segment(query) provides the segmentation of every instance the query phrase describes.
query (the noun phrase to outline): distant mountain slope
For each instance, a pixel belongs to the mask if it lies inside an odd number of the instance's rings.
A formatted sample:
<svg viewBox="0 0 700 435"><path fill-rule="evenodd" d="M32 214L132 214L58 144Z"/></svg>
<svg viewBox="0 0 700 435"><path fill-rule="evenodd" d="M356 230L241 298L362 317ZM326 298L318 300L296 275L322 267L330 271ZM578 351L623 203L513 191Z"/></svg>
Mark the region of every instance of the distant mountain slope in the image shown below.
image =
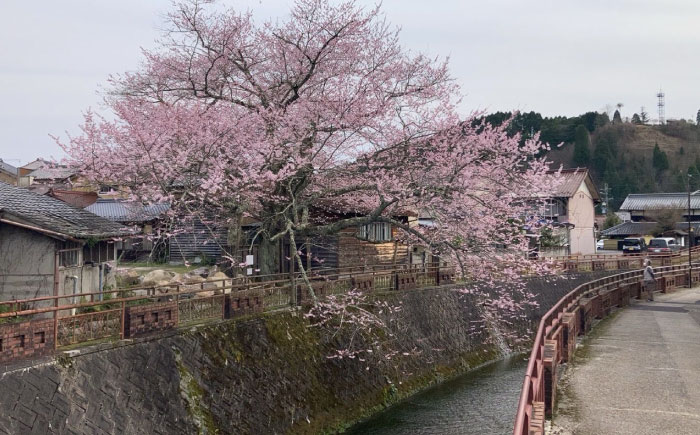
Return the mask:
<svg viewBox="0 0 700 435"><path fill-rule="evenodd" d="M629 123L609 124L596 129L591 135L590 160L586 165L591 168L594 181L601 191L607 182L614 198L610 203L615 210L629 193L672 191L686 191L686 173L691 172L691 189L700 189L700 129L692 124L683 122L659 126L637 125ZM551 151L546 155L558 166L571 167L576 166L574 156L574 144L568 143L561 147ZM658 145L656 161L654 148Z"/></svg>
<svg viewBox="0 0 700 435"><path fill-rule="evenodd" d="M657 143L661 150L667 153L672 167L677 166L687 169L689 165L694 164L695 156L700 156L700 142L668 135L661 131L659 126L624 124L616 125L612 124L595 131L591 138L592 144L591 151L594 155L597 135L600 131L613 130L619 137L619 151L626 155L630 155L647 158L651 161L654 147ZM566 144L562 147L553 149L546 155L557 164L572 165L573 159L573 144ZM679 154L682 147L684 154Z"/></svg>
<svg viewBox="0 0 700 435"><path fill-rule="evenodd" d="M567 168L581 166L590 168L594 181L601 191L607 182L612 198L610 208L616 210L629 193L686 191L688 179L687 174L691 174L690 189L700 190L700 128L690 121L670 121L666 124L652 126L624 122L617 110L611 122L607 113L589 112L573 117L560 116L544 117L539 113L532 111L511 113L497 112L486 115L476 120L498 125L509 121L508 130L509 134L521 134L521 142L539 133L540 140L555 147L546 156L553 161L553 167L563 166ZM555 146L564 143L560 148Z"/></svg>

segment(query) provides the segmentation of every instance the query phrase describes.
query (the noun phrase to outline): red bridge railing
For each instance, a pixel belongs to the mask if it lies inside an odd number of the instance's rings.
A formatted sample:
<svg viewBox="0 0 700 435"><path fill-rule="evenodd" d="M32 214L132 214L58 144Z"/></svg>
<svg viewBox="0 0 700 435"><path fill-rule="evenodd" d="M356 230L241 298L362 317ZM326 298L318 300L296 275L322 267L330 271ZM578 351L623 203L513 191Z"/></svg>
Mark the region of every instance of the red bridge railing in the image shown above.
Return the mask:
<svg viewBox="0 0 700 435"><path fill-rule="evenodd" d="M603 254L577 255L548 257L546 260L555 262L560 270L574 272L578 271L621 270L642 268L643 261L647 258L651 260L654 266L667 266L687 263L689 255L688 250L683 250L671 253L656 253L648 252L640 254ZM694 261L700 258L700 246L695 246L690 249L690 255Z"/></svg>
<svg viewBox="0 0 700 435"><path fill-rule="evenodd" d="M588 333L595 318L599 319L609 315L613 306L622 307L628 305L631 298L643 298L641 282L642 270L623 273L596 280L577 287L560 300L542 317L538 327L525 376L517 411L513 435L544 434L545 417L550 416L555 404L558 369L559 364L568 361L572 356L576 346L576 337ZM654 268L659 278L657 289L666 292L688 284L688 264L684 265ZM693 284L700 282L700 272L694 263L692 277Z"/></svg>

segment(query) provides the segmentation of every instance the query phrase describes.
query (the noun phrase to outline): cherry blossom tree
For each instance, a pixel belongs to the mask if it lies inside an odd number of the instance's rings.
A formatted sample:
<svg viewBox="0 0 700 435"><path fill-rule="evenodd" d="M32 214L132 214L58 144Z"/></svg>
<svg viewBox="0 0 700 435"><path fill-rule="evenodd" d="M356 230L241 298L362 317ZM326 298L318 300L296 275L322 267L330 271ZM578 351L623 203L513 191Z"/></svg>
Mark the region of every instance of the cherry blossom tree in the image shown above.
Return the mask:
<svg viewBox="0 0 700 435"><path fill-rule="evenodd" d="M112 77L105 101L113 113L106 117L87 111L81 134L60 142L70 157L69 163L80 168L87 177L98 182L118 180L136 198L144 202L169 201L174 213L213 216L234 226L245 215L261 224L256 235L262 274L278 270L278 244L286 239L292 247L306 238L336 234L344 229L374 222L390 222L401 230L402 241L422 244L456 266L464 278L484 281L517 279L524 269L536 267L527 261L528 239L523 228L538 232L537 201L547 196L551 181L546 160L538 156L547 148L536 137L523 142L506 134L507 124L497 127L478 121L478 113L463 117L457 111L462 92L449 73L447 62L404 50L399 44L398 31L388 24L379 7L366 9L350 1L334 4L321 0L297 0L286 20L256 22L250 13L224 9L196 0L179 3L169 16L170 27L154 50L144 51L140 69ZM409 209L431 219L430 226L415 226L394 218ZM303 273L302 258L292 249L292 259ZM340 210L344 213L332 220L317 217Z"/></svg>

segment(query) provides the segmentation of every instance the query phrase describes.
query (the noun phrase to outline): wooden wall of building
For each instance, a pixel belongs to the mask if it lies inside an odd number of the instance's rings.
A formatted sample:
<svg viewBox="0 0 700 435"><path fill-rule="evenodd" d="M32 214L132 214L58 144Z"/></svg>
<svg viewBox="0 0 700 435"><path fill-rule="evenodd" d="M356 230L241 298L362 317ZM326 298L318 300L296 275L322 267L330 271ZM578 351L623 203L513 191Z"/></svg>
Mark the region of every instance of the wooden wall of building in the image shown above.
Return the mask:
<svg viewBox="0 0 700 435"><path fill-rule="evenodd" d="M338 236L338 268L370 265L379 263L388 264L407 264L409 260L410 247L401 243L393 241L380 243L375 243L361 240L356 237L357 230L354 228L349 228L341 232ZM395 241L397 234L396 228L392 228L392 234Z"/></svg>

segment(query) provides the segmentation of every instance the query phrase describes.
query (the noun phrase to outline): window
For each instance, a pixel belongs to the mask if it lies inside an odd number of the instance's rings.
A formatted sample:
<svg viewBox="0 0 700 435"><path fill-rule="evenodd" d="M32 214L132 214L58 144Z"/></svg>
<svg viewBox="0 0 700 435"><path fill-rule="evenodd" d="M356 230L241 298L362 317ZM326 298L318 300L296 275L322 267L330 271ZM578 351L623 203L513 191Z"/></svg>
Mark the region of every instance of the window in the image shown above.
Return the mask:
<svg viewBox="0 0 700 435"><path fill-rule="evenodd" d="M36 332L34 335L34 344L44 344L45 342L45 332L43 331L39 332Z"/></svg>
<svg viewBox="0 0 700 435"><path fill-rule="evenodd" d="M81 248L79 243L75 242L65 242L61 242L59 246L59 267L74 267L80 265L80 256Z"/></svg>
<svg viewBox="0 0 700 435"><path fill-rule="evenodd" d="M114 243L106 241L101 241L92 245L86 244L83 249L84 263L94 263L94 264L115 260L114 251Z"/></svg>
<svg viewBox="0 0 700 435"><path fill-rule="evenodd" d="M104 194L111 193L115 191L116 190L113 186L109 185L100 185L99 189L99 193Z"/></svg>
<svg viewBox="0 0 700 435"><path fill-rule="evenodd" d="M392 240L391 224L389 223L379 222L381 223L373 223L362 226L358 229L357 237L361 239L373 242L387 242Z"/></svg>

